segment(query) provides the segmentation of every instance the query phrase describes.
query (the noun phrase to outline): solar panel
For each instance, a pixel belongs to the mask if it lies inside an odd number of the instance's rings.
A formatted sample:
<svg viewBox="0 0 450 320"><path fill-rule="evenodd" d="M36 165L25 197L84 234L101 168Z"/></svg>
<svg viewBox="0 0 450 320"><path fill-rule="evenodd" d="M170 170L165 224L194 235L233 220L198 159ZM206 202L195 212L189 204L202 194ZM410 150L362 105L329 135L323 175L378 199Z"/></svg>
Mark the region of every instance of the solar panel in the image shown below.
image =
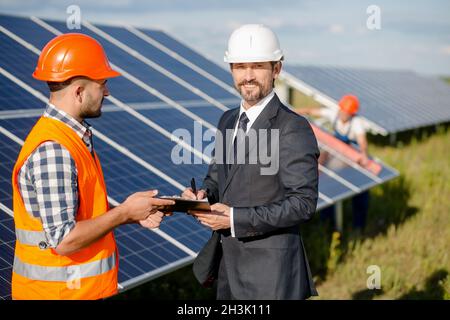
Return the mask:
<svg viewBox="0 0 450 320"><path fill-rule="evenodd" d="M152 39L163 45L174 52L190 61L195 62L195 64L216 77L225 83L232 83L231 75L228 71L207 59L200 54L174 38L168 35L162 31L157 30L141 29L137 29Z"/></svg>
<svg viewBox="0 0 450 320"><path fill-rule="evenodd" d="M15 231L14 222L12 217L6 213L0 208L0 254L0 299L11 299L11 266L13 262L14 256L15 235Z"/></svg>
<svg viewBox="0 0 450 320"><path fill-rule="evenodd" d="M117 27L107 26L98 27L98 28L131 48L139 51L143 55L147 57L151 57L151 60L172 73L178 75L183 76L183 79L192 84L196 87L208 93L212 97L217 100L225 99L236 98L235 94L231 93L227 90L213 82L209 79L196 72L188 66L177 59L155 47L152 42L148 41L148 37L143 36L139 33L137 34L133 33L126 29Z"/></svg>
<svg viewBox="0 0 450 320"><path fill-rule="evenodd" d="M105 49L111 62L126 71L133 74L137 79L153 86L160 93L176 101L205 101L212 96L205 94L200 88L190 86L188 78L184 79L181 77L186 74L174 75L168 70L162 67L155 70L154 61L146 57L143 61L135 57L130 55L131 50L118 47L116 43L126 46L123 42L114 38L114 44L110 41L104 39L101 32L95 32L85 27L79 31L99 40ZM64 23L52 21L44 21L61 32L68 31ZM219 109L213 109L215 112L215 118L219 118L223 111ZM196 114L197 109L189 110Z"/></svg>
<svg viewBox="0 0 450 320"><path fill-rule="evenodd" d="M24 109L41 108L42 104L33 97L30 93L24 92L22 88L4 76L0 74L0 86L2 89L2 94L0 107L0 111L4 117L8 113L17 114L17 110Z"/></svg>
<svg viewBox="0 0 450 320"><path fill-rule="evenodd" d="M282 77L291 86L308 95L312 95L318 101L328 107L337 107L336 103L344 95L350 93L355 94L360 99L360 108L359 115L367 120L369 126L376 133L385 134L399 132L421 127L443 123L450 121L450 87L441 80L421 76L410 71L374 70L366 69L286 65Z"/></svg>
<svg viewBox="0 0 450 320"><path fill-rule="evenodd" d="M123 201L134 192L151 188L158 188L161 194L171 195L179 193L193 176L200 182L206 172L210 155L201 152L208 142L194 148L172 139L171 132L182 127L192 135L196 131L194 121L202 122L200 135L208 129L214 129L223 111L238 106L240 99L232 87L231 77L228 72L162 31L94 25L85 22L79 31L92 36L101 42L115 68L119 68L124 76L110 79L108 83L112 96L105 100L102 117L89 121L94 129L94 145L101 159L110 202L113 206ZM11 265L13 256L14 230L12 216L12 191L10 179L13 166L21 145L33 125L42 112L48 93L45 84L31 77L41 48L57 34L69 31L63 22L23 18L0 15L0 143L0 231L9 230L0 234L0 246L6 250L0 250L0 285L2 298L10 298ZM120 252L119 284L125 290L153 278L190 263L209 237L211 232L188 215L176 214L163 222L158 230L150 231L136 225L125 225L118 228L115 232ZM397 175L396 171L382 164L382 172L376 177L328 146L321 143L321 153L328 153L328 158L320 166L318 210L390 179ZM175 146L182 147L185 152L202 164L174 164L171 159L171 152Z"/></svg>

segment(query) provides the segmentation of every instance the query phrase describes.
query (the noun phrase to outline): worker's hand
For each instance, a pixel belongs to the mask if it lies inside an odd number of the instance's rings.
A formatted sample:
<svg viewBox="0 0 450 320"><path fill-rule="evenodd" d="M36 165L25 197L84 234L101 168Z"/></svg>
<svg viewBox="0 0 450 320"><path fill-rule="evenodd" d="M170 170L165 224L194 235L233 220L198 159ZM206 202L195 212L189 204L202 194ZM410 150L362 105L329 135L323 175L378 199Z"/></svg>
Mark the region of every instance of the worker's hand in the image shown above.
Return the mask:
<svg viewBox="0 0 450 320"><path fill-rule="evenodd" d="M197 195L195 195L192 189L193 188L186 188L183 192L181 196L182 196L182 198L194 200L201 200L205 198L206 196L206 191L204 190L198 190Z"/></svg>
<svg viewBox="0 0 450 320"><path fill-rule="evenodd" d="M153 214L158 211L158 206L170 205L174 205L175 203L173 200L154 198L159 192L156 190L151 190L149 191L139 192L135 193L130 196L120 205L122 214L124 215L124 219L125 223L137 222L143 220L147 219L150 214Z"/></svg>
<svg viewBox="0 0 450 320"><path fill-rule="evenodd" d="M321 107L307 106L309 107L302 108L298 108L294 109L297 113L301 115L316 116L318 117L321 116Z"/></svg>
<svg viewBox="0 0 450 320"><path fill-rule="evenodd" d="M156 211L156 212L151 214L144 220L139 221L139 222L143 227L151 229L159 227L164 215L166 215L164 213L160 211Z"/></svg>
<svg viewBox="0 0 450 320"><path fill-rule="evenodd" d="M196 211L190 210L188 213L196 217L198 221L199 221L204 225L214 230L226 229L230 228L230 207L224 204L220 203L215 203L217 204L211 205L211 212L200 211Z"/></svg>
<svg viewBox="0 0 450 320"><path fill-rule="evenodd" d="M362 166L363 167L367 166L368 162L369 162L369 158L364 154L362 154L358 160L357 159L358 164Z"/></svg>
<svg viewBox="0 0 450 320"><path fill-rule="evenodd" d="M318 160L318 163L322 165L323 165L327 162L330 157L330 155L327 151L323 150L321 150Z"/></svg>

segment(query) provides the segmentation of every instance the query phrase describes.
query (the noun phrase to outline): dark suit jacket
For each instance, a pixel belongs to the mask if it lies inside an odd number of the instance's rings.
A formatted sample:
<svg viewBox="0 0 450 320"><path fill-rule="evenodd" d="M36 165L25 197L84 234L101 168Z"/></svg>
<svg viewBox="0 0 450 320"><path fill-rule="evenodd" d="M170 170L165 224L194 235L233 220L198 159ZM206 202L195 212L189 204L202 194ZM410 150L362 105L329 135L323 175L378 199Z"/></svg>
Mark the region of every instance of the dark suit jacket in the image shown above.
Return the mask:
<svg viewBox="0 0 450 320"><path fill-rule="evenodd" d="M318 191L318 160L319 152L314 134L307 120L283 105L275 95L253 124L252 129L279 129L279 168L277 173L272 175L261 175L260 167L266 167L259 162L255 164L248 164L248 150L245 164L234 164L228 171L228 165L216 158L210 165L202 188L209 189L209 202L221 202L234 208L234 219L235 237L231 236L229 230L221 230L216 234L199 254L194 265L194 272L200 282L204 282L210 274L217 275L219 255L215 261L212 254L219 252L226 267L227 280L233 296L239 299L304 299L317 294L312 278L298 224L308 221L316 210ZM218 129L225 138L225 129L234 129L239 113L239 108L225 112L219 122ZM219 240L222 245L222 250L217 250ZM216 137L216 151L219 146ZM223 157L228 156L223 151Z"/></svg>

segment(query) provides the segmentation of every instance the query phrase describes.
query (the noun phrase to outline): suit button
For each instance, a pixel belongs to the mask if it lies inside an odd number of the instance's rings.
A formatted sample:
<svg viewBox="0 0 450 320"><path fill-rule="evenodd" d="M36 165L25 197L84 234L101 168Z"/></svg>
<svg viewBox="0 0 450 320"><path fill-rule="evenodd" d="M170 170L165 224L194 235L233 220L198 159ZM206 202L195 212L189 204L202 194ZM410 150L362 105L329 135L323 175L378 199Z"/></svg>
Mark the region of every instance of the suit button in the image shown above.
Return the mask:
<svg viewBox="0 0 450 320"><path fill-rule="evenodd" d="M44 241L40 241L38 245L41 250L43 250L47 248L48 246L48 244Z"/></svg>

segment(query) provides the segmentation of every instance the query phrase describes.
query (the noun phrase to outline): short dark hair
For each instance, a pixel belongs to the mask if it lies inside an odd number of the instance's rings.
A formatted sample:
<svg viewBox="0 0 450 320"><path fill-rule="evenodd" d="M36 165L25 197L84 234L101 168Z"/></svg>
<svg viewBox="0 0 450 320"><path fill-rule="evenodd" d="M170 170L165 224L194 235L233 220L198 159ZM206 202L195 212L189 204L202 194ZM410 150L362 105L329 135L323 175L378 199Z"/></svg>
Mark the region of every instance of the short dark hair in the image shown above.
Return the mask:
<svg viewBox="0 0 450 320"><path fill-rule="evenodd" d="M74 78L70 78L62 82L54 82L48 81L47 84L49 88L50 92L56 92L61 90L65 88L71 84Z"/></svg>
<svg viewBox="0 0 450 320"><path fill-rule="evenodd" d="M271 62L272 70L273 70L276 64L279 63L281 64L281 61L271 61L270 64ZM273 79L272 87L275 88L275 79Z"/></svg>
<svg viewBox="0 0 450 320"><path fill-rule="evenodd" d="M55 82L47 81L47 84L51 92L56 92L61 90L65 88L71 84L74 80L79 79L89 79L88 77L84 76L75 76L61 82Z"/></svg>
<svg viewBox="0 0 450 320"><path fill-rule="evenodd" d="M272 61L270 62L272 66L272 70L276 64L280 62L281 61Z"/></svg>

